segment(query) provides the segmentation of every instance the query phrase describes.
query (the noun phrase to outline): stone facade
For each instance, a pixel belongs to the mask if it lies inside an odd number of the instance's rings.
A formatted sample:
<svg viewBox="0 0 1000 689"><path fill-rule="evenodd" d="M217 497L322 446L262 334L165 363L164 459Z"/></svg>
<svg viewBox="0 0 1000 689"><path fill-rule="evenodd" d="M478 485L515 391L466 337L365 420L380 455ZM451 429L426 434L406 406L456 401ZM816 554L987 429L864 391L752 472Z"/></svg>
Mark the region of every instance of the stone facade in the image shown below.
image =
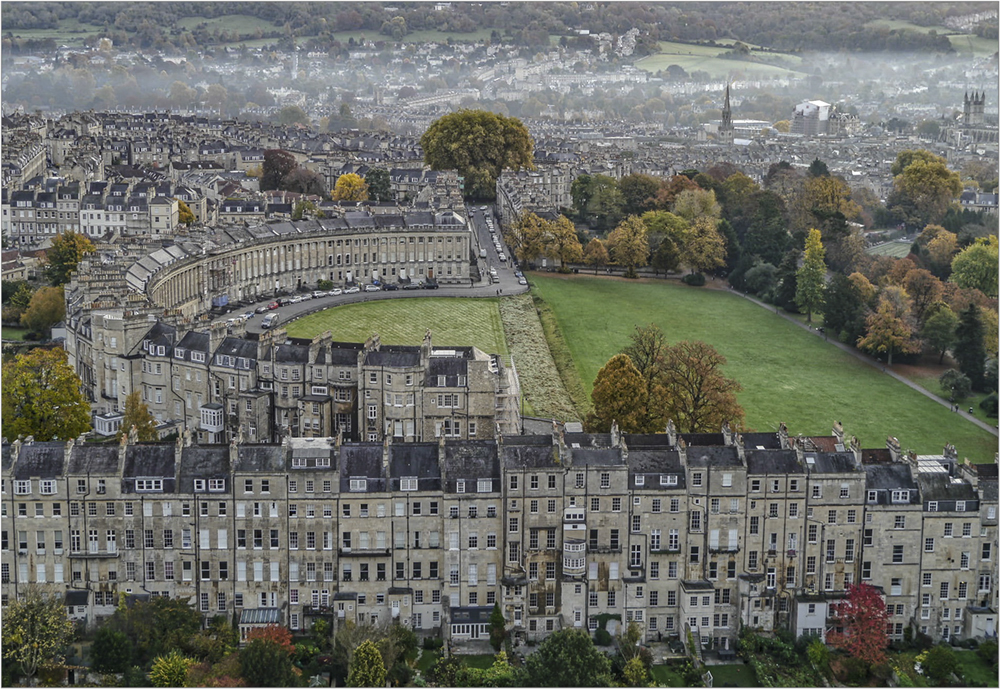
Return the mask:
<svg viewBox="0 0 1000 689"><path fill-rule="evenodd" d="M315 619L375 621L397 618L419 630L440 630L452 640L485 638L489 607L499 601L510 629L521 639L539 639L562 627L617 630L630 620L641 624L648 640L691 633L704 648L732 650L740 625L822 636L839 626L838 605L852 580L879 586L891 611L890 635L899 639L907 625L938 640L996 634L997 466L959 464L950 448L942 456L907 457L890 441L887 450L862 450L856 442L831 444L777 434L683 434L639 435L565 433L554 427L552 435L399 444L391 435L376 443L347 443L335 438L293 438L277 444L192 445L187 433L176 444L138 445L127 438L119 445L19 441L2 444L3 508L2 589L4 603L33 585L53 594L72 594L76 613L92 624L113 613L117 594L187 596L204 615L274 616L295 630L306 629Z"/></svg>

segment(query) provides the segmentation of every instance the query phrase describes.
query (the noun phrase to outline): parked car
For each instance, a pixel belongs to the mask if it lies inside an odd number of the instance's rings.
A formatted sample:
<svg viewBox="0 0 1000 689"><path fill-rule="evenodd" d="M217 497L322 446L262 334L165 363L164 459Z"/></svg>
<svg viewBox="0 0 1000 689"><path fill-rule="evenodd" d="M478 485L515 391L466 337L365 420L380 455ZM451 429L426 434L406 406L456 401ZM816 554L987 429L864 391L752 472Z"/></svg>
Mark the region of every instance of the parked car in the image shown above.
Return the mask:
<svg viewBox="0 0 1000 689"><path fill-rule="evenodd" d="M267 314L263 319L261 323L261 329L268 329L274 327L278 322L280 317L279 314Z"/></svg>
<svg viewBox="0 0 1000 689"><path fill-rule="evenodd" d="M438 283L434 282L426 282L424 283L423 284L423 289L438 289L439 287Z"/></svg>
<svg viewBox="0 0 1000 689"><path fill-rule="evenodd" d="M324 297L328 295L328 291L319 290L315 290L310 294L314 298L319 298Z"/></svg>
<svg viewBox="0 0 1000 689"><path fill-rule="evenodd" d="M368 292L374 292L382 290L380 289L382 288L378 285L374 284L370 284L365 286L365 291Z"/></svg>
<svg viewBox="0 0 1000 689"><path fill-rule="evenodd" d="M518 283L521 285L526 285L528 284L526 278L522 277L521 276L518 280Z"/></svg>
<svg viewBox="0 0 1000 689"><path fill-rule="evenodd" d="M285 297L281 297L276 300L277 306L286 306L295 302L291 298Z"/></svg>
<svg viewBox="0 0 1000 689"><path fill-rule="evenodd" d="M498 257L500 261L504 262L507 260L506 255L502 252L500 252Z"/></svg>
<svg viewBox="0 0 1000 689"><path fill-rule="evenodd" d="M338 296L342 294L343 290L339 288L334 288L328 292L329 297L330 296Z"/></svg>
<svg viewBox="0 0 1000 689"><path fill-rule="evenodd" d="M360 287L356 286L350 286L352 287L345 288L343 292L345 294L351 294L358 293L361 291Z"/></svg>
<svg viewBox="0 0 1000 689"><path fill-rule="evenodd" d="M271 301L273 302L269 303L267 307L269 310L276 309L281 305L278 301Z"/></svg>
<svg viewBox="0 0 1000 689"><path fill-rule="evenodd" d="M524 277L522 272L519 270L518 270L514 272L515 277L520 278Z"/></svg>
<svg viewBox="0 0 1000 689"><path fill-rule="evenodd" d="M300 302L309 300L313 299L315 295L311 293L304 294L297 298Z"/></svg>
<svg viewBox="0 0 1000 689"><path fill-rule="evenodd" d="M389 283L384 286L385 291L396 291L400 288L397 284L393 283Z"/></svg>
<svg viewBox="0 0 1000 689"><path fill-rule="evenodd" d="M261 305L254 310L258 314L264 313L268 311L270 307L267 305Z"/></svg>
<svg viewBox="0 0 1000 689"><path fill-rule="evenodd" d="M402 288L404 290L417 290L421 289L421 285L417 283L412 282L404 284Z"/></svg>

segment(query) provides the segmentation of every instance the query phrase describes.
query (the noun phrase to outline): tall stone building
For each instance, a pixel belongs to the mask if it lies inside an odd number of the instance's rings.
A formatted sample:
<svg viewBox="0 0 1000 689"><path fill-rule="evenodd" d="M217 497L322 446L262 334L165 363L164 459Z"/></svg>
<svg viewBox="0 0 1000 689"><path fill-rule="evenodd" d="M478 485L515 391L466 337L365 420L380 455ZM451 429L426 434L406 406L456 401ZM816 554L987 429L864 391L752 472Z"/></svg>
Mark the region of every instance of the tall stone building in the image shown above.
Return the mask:
<svg viewBox="0 0 1000 689"><path fill-rule="evenodd" d="M417 630L456 640L487 638L489 613L498 602L514 638L538 640L564 627L617 632L630 621L639 624L648 640L673 636L728 655L742 626L820 636L843 626L839 610L849 585L862 581L878 587L890 612L890 638L899 639L907 628L943 641L996 635L997 466L960 464L950 446L942 455L919 457L901 452L893 438L884 449L863 449L837 426L832 437L796 438L779 433L660 434L640 435L567 433L556 427L550 435L402 442L389 433L376 442L345 442L339 437L286 438L281 444L244 443L195 445L189 432L174 443L139 445L126 436L120 444L15 441L2 444L0 591L3 605L32 587L64 597L72 615L92 626L113 613L119 595L186 597L204 616L237 616L242 631L272 621L303 631L320 618L332 622L397 620Z"/></svg>

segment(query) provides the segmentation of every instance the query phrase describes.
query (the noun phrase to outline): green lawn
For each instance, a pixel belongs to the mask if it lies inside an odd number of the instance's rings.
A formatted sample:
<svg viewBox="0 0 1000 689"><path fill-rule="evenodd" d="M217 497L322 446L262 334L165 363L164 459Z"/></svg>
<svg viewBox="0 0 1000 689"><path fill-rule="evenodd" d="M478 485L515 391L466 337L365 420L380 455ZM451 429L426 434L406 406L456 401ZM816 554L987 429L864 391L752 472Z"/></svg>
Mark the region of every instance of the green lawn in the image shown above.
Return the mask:
<svg viewBox="0 0 1000 689"><path fill-rule="evenodd" d="M675 671L671 665L655 665L651 668L651 672L657 684L661 684L670 687L685 687L686 685L681 674Z"/></svg>
<svg viewBox="0 0 1000 689"><path fill-rule="evenodd" d="M996 418L987 417L983 410L979 406L980 402L987 396L985 393L975 392L960 402L961 409L966 412L972 407L974 416L985 423L995 426L999 423ZM936 374L920 375L922 374L911 374L906 376L909 380L916 383L938 397L946 401L950 398L950 394L945 394L938 381L940 375Z"/></svg>
<svg viewBox="0 0 1000 689"><path fill-rule="evenodd" d="M14 340L23 341L27 333L27 329L23 328L17 328L4 326L0 332L0 338L7 340Z"/></svg>
<svg viewBox="0 0 1000 689"><path fill-rule="evenodd" d="M760 432L775 431L781 421L786 423L791 434L830 435L833 422L841 420L848 435L856 435L867 448L883 447L887 436L897 436L903 448L936 455L950 441L962 456L977 462L993 461L997 437L953 415L944 407L889 377L881 375L851 355L730 292L695 288L659 281L640 282L578 276L569 280L535 273L531 277L534 293L542 297L553 309L588 395L598 371L608 359L627 345L634 326L656 323L671 342L687 339L705 340L729 360L724 370L744 386L739 396L750 427Z"/></svg>
<svg viewBox="0 0 1000 689"><path fill-rule="evenodd" d="M895 258L904 258L910 253L912 246L912 242L898 241L889 242L873 247L866 249L866 253L870 255L883 255Z"/></svg>
<svg viewBox="0 0 1000 689"><path fill-rule="evenodd" d="M965 685L970 686L996 687L1000 685L996 671L986 663L973 651L955 649L955 655L965 674Z"/></svg>
<svg viewBox="0 0 1000 689"><path fill-rule="evenodd" d="M782 67L752 62L722 59L716 56L729 51L729 46L694 45L661 40L659 53L642 58L635 63L636 67L652 72L664 70L671 64L676 64L688 71L700 70L707 72L714 77L721 77L736 72L743 72L747 74L766 76L781 75L793 75L798 73ZM768 53L772 57L779 57L793 63L801 63L801 58L789 55Z"/></svg>
<svg viewBox="0 0 1000 689"><path fill-rule="evenodd" d="M253 34L258 28L265 32L276 31L282 27L276 27L274 23L251 15L237 14L232 14L211 18L199 16L189 16L178 20L176 24L178 28L187 31L192 31L201 24L205 24L209 32L215 29L236 32L241 35Z"/></svg>
<svg viewBox="0 0 1000 689"><path fill-rule="evenodd" d="M416 664L416 669L424 673L425 673L440 659L441 655L439 651L434 650L434 651L424 649Z"/></svg>
<svg viewBox="0 0 1000 689"><path fill-rule="evenodd" d="M458 655L457 657L466 664L469 668L487 669L492 666L495 661L495 656L491 654L479 654L475 655Z"/></svg>
<svg viewBox="0 0 1000 689"><path fill-rule="evenodd" d="M286 327L290 336L310 338L326 330L331 330L334 341L349 342L363 342L374 333L378 333L383 344L419 345L423 340L425 332L430 327L435 346L475 346L486 353L506 355L507 349L496 298L407 298L391 299L333 307L288 323Z"/></svg>
<svg viewBox="0 0 1000 689"><path fill-rule="evenodd" d="M713 678L713 686L717 688L724 687L760 687L753 669L750 665L740 664L728 664L726 665L711 665L706 668L711 671Z"/></svg>

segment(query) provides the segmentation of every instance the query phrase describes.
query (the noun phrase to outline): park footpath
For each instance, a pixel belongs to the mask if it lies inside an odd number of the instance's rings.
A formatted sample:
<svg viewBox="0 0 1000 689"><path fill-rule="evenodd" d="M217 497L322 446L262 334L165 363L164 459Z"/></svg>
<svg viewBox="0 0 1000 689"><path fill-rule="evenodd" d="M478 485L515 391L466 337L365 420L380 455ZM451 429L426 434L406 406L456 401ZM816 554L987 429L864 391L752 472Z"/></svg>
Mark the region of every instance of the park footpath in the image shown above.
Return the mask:
<svg viewBox="0 0 1000 689"><path fill-rule="evenodd" d="M894 372L882 362L871 357L850 346L836 340L829 340L828 334L798 320L789 314L781 312L779 307L768 304L746 293L740 292L730 287L730 291L767 310L773 310L775 314L819 337L863 362L900 382L930 399L943 406L948 406L963 418L996 436L998 435L998 429L980 420L973 415L953 406L942 398L930 392L921 386Z"/></svg>

